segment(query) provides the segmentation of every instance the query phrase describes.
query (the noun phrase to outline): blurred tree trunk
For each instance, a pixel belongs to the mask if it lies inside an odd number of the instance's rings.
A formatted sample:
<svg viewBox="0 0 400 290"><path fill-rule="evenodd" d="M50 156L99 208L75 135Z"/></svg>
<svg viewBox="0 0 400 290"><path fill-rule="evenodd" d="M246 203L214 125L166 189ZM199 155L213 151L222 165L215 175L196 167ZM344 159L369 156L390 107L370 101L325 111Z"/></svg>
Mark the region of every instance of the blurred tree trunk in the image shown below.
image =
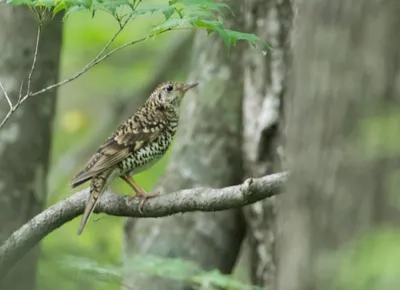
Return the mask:
<svg viewBox="0 0 400 290"><path fill-rule="evenodd" d="M161 193L169 192L180 189L202 186L221 187L239 183L242 178L241 143L241 122L243 77L241 66L241 45L232 50L230 56L222 40L215 35L207 37L204 32L196 34L193 51L193 72L188 79L200 81L200 86L195 90L187 94L181 109L181 119L176 141L172 150L169 164L160 184ZM224 273L230 273L235 263L245 231L244 219L239 209L214 213L191 213L159 219L143 219L137 220L129 219L125 228L125 260L129 265L129 259L145 254L171 258L179 258L195 262L206 270L218 269ZM129 270L124 283L134 289L159 290L172 290L188 289L184 282L175 282L167 279L141 276ZM237 17L227 15L226 21L236 21L231 25L234 29L241 27L243 20L241 9L242 1L235 0L229 3Z"/></svg>
<svg viewBox="0 0 400 290"><path fill-rule="evenodd" d="M44 208L46 197L46 182L51 146L51 136L52 122L55 111L56 97L56 89L39 96L32 98L16 111L12 118L0 132L0 219L1 223L0 232L0 242L4 241L11 233ZM37 32L37 22L33 13L26 7L20 6L16 7L8 4L0 4L0 79L15 103L18 97L21 81L24 80L25 88L32 64ZM32 78L32 91L38 90L57 81L60 55L62 28L60 18L56 17L51 23L46 23L43 28L35 72ZM35 289L37 264L39 250L37 247L21 260L8 275L0 288L6 290ZM6 101L2 96L0 108L1 119L7 113L8 107Z"/></svg>
<svg viewBox="0 0 400 290"><path fill-rule="evenodd" d="M282 197L282 204L278 216L281 233L279 242L278 290L315 289L399 289L398 255L391 255L400 242L398 226L399 216L399 188L400 84L400 39L398 35L400 8L400 1L368 0L351 1L309 0L302 2L296 29L297 36L294 45L294 64L293 95L287 107L291 112L288 122L287 145L289 156L292 160L292 173L287 191ZM388 228L390 239L380 231L380 227ZM389 247L390 240L395 242Z"/></svg>
<svg viewBox="0 0 400 290"><path fill-rule="evenodd" d="M247 31L254 33L267 42L274 50L269 50L266 54L262 52L262 48L258 49L249 48L245 53L244 61L244 107L243 111L244 123L244 134L243 153L245 173L245 178L261 176L282 170L281 158L282 144L280 135L283 116L281 110L286 89L287 76L290 63L289 52L289 34L292 22L292 10L290 0L279 1L275 0L247 0L245 7L245 17ZM246 207L244 211L248 225L248 232L251 279L254 284L270 289L274 286L275 264L274 258L275 230L275 199L273 198Z"/></svg>

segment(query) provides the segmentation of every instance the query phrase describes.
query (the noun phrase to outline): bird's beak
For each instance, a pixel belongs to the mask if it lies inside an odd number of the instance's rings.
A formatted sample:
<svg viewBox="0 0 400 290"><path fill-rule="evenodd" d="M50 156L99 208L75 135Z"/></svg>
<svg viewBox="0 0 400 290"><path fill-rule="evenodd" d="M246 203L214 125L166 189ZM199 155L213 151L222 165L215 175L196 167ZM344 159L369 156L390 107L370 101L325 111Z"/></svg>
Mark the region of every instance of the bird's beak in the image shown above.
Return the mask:
<svg viewBox="0 0 400 290"><path fill-rule="evenodd" d="M195 83L189 83L185 84L182 90L185 92L192 88L193 88L199 85L199 83L197 82L193 82Z"/></svg>

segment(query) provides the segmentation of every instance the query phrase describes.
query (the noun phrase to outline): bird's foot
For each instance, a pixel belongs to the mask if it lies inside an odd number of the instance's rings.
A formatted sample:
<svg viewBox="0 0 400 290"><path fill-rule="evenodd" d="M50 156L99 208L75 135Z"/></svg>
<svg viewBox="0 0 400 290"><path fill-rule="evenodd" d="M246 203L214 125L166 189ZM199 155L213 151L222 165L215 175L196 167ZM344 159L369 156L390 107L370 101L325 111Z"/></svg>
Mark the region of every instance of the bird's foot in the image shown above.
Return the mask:
<svg viewBox="0 0 400 290"><path fill-rule="evenodd" d="M139 204L139 211L142 215L143 214L142 209L141 209L146 199L161 195L160 194L159 190L153 193L147 193L144 191L142 192L137 192L136 195L133 195L128 197L128 201L130 201L134 198L137 197L141 198L141 200Z"/></svg>

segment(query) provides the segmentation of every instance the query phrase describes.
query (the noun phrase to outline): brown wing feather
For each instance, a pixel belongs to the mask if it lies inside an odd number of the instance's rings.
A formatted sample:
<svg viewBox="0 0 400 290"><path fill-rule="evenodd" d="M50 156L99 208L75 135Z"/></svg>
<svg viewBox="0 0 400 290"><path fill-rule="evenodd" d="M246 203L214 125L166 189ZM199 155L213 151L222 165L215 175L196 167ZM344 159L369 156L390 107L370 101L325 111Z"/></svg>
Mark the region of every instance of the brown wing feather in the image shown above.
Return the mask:
<svg viewBox="0 0 400 290"><path fill-rule="evenodd" d="M161 134L164 127L161 122L160 115L155 114L152 119L152 122L149 122L143 117L139 120L135 122L132 118L121 125L113 136L106 141L89 161L84 169L75 176L72 181L72 187L75 187L85 182L97 174L117 164L142 147L158 138Z"/></svg>

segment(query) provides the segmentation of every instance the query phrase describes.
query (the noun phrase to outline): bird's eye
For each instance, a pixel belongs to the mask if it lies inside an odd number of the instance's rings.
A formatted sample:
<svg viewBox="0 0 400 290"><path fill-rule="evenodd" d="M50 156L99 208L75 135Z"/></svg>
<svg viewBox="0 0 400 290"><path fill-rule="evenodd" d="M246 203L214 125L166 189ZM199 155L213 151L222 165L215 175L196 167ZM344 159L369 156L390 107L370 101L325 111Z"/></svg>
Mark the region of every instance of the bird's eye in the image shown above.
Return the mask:
<svg viewBox="0 0 400 290"><path fill-rule="evenodd" d="M168 85L166 89L169 93L170 92L173 90L173 86L172 85Z"/></svg>

